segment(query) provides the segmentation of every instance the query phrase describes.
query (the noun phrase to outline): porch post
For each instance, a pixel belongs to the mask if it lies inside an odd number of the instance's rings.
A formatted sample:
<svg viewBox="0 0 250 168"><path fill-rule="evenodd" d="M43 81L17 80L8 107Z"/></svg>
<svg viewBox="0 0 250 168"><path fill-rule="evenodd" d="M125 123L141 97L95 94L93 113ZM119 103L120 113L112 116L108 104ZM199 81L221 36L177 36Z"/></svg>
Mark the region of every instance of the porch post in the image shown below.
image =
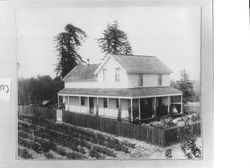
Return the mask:
<svg viewBox="0 0 250 168"><path fill-rule="evenodd" d="M89 97L87 97L87 99L88 105L87 103L88 110L87 108L89 114L90 112L90 108L89 101Z"/></svg>
<svg viewBox="0 0 250 168"><path fill-rule="evenodd" d="M157 119L156 112L156 97L154 97L153 100L153 109L155 121Z"/></svg>
<svg viewBox="0 0 250 168"><path fill-rule="evenodd" d="M96 116L100 115L99 114L99 97L97 97L97 101L96 110Z"/></svg>
<svg viewBox="0 0 250 168"><path fill-rule="evenodd" d="M118 114L118 120L121 120L121 99L120 98L118 99L119 103Z"/></svg>
<svg viewBox="0 0 250 168"><path fill-rule="evenodd" d="M181 113L183 113L183 97L181 93Z"/></svg>
<svg viewBox="0 0 250 168"><path fill-rule="evenodd" d="M81 112L81 96L79 96L79 112Z"/></svg>
<svg viewBox="0 0 250 168"><path fill-rule="evenodd" d="M107 98L107 110L109 107L109 98Z"/></svg>
<svg viewBox="0 0 250 168"><path fill-rule="evenodd" d="M58 108L60 108L59 98L59 94L58 97Z"/></svg>
<svg viewBox="0 0 250 168"><path fill-rule="evenodd" d="M170 114L170 110L171 102L171 98L172 97L168 96L168 116Z"/></svg>
<svg viewBox="0 0 250 168"><path fill-rule="evenodd" d="M70 105L69 100L69 95L68 97L68 111L70 110L69 107L69 103Z"/></svg>
<svg viewBox="0 0 250 168"><path fill-rule="evenodd" d="M139 122L141 119L141 112L140 101L140 97L138 102L139 102L138 108L139 106Z"/></svg>
<svg viewBox="0 0 250 168"><path fill-rule="evenodd" d="M131 97L131 112L130 117L131 121L130 119L131 123L133 120L133 99Z"/></svg>

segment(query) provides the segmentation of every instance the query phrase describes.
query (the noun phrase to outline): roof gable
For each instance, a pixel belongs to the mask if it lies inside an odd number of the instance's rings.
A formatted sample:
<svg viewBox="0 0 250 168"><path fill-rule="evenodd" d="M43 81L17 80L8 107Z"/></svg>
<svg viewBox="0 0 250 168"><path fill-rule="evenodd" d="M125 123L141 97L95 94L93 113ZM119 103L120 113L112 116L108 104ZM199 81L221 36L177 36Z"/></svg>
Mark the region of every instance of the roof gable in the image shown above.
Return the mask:
<svg viewBox="0 0 250 168"><path fill-rule="evenodd" d="M93 81L97 80L97 78L95 74L94 73L98 67L100 65L98 64L89 64L87 65L79 64L73 68L63 79L63 81L67 82L72 81Z"/></svg>
<svg viewBox="0 0 250 168"><path fill-rule="evenodd" d="M132 55L112 55L112 59L113 57L127 72L128 73L140 73L153 74L155 73L168 74L173 72L155 56L150 56Z"/></svg>
<svg viewBox="0 0 250 168"><path fill-rule="evenodd" d="M122 65L118 63L112 56L113 55L108 55L99 66L94 73L97 74L108 62L108 61L112 60L117 66L121 67L122 70L127 73L126 69L125 69L121 66Z"/></svg>

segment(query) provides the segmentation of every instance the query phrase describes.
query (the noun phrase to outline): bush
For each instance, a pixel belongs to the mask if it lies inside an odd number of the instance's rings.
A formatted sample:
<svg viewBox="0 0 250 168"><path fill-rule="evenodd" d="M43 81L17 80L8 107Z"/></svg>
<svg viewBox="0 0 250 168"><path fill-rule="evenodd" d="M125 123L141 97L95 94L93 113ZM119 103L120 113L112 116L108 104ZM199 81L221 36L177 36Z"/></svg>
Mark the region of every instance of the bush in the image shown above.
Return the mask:
<svg viewBox="0 0 250 168"><path fill-rule="evenodd" d="M172 159L172 150L171 149L167 149L165 153L166 158L170 159L171 157Z"/></svg>
<svg viewBox="0 0 250 168"><path fill-rule="evenodd" d="M67 153L64 149L60 148L56 148L54 151L59 154L63 156L67 156Z"/></svg>
<svg viewBox="0 0 250 168"><path fill-rule="evenodd" d="M199 114L193 114L191 117L191 121L194 122L199 122L200 121L200 117Z"/></svg>
<svg viewBox="0 0 250 168"><path fill-rule="evenodd" d="M48 152L49 153L45 153L44 156L48 159L54 159L54 158L53 154Z"/></svg>
<svg viewBox="0 0 250 168"><path fill-rule="evenodd" d="M197 159L201 158L201 150L200 148L196 146L195 142L196 140L196 136L194 136L190 128L190 125L185 125L183 130L179 132L179 136L181 140L181 149L186 157L189 159Z"/></svg>
<svg viewBox="0 0 250 168"><path fill-rule="evenodd" d="M93 149L94 150L105 155L113 157L116 157L116 154L111 150L104 147L94 146Z"/></svg>
<svg viewBox="0 0 250 168"><path fill-rule="evenodd" d="M18 147L18 156L19 156L24 159L33 159L32 155L31 155L27 149L19 149Z"/></svg>
<svg viewBox="0 0 250 168"><path fill-rule="evenodd" d="M66 156L68 159L77 160L84 158L86 157L84 157L80 154L75 152L69 152L71 153L67 153Z"/></svg>
<svg viewBox="0 0 250 168"><path fill-rule="evenodd" d="M126 146L130 147L131 148L135 148L135 144L131 143L127 141L122 141L121 143Z"/></svg>
<svg viewBox="0 0 250 168"><path fill-rule="evenodd" d="M43 141L39 144L41 144L42 151L45 152L49 152L49 150L53 150L55 148L55 144L52 142L47 141Z"/></svg>
<svg viewBox="0 0 250 168"><path fill-rule="evenodd" d="M32 136L27 133L23 131L18 131L18 136L23 138L27 138L30 139L31 137Z"/></svg>
<svg viewBox="0 0 250 168"><path fill-rule="evenodd" d="M40 144L39 144L35 142L20 138L19 137L18 142L19 144L23 146L33 150L38 153L41 153L41 148Z"/></svg>
<svg viewBox="0 0 250 168"><path fill-rule="evenodd" d="M89 154L90 156L95 158L98 159L103 159L104 157L94 149L93 149L91 150L90 150Z"/></svg>

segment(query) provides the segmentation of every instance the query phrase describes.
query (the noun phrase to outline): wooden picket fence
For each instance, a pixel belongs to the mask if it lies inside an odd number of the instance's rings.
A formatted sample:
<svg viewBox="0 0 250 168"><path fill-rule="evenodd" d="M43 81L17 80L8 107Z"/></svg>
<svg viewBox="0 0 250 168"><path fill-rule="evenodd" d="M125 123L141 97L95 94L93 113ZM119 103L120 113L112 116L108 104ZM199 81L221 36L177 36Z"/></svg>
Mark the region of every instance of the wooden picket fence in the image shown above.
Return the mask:
<svg viewBox="0 0 250 168"><path fill-rule="evenodd" d="M184 127L173 127L169 129L164 129L152 127L141 125L132 124L128 122L119 121L115 119L94 116L80 113L76 113L63 110L62 113L62 120L63 122L82 127L92 128L98 130L112 134L118 136L126 137L130 138L144 141L149 143L158 145L165 146L178 141L179 137L178 136L180 132L184 130ZM45 119L56 121L56 109L50 109L46 107L34 106L18 106L18 116L34 116L39 115ZM196 124L189 125L190 129L194 135L201 135L201 127L200 123L194 123Z"/></svg>
<svg viewBox="0 0 250 168"><path fill-rule="evenodd" d="M82 127L92 128L98 130L112 134L118 136L126 137L144 141L153 144L164 146L168 145L174 142L178 141L179 137L178 136L180 132L184 130L184 127L175 127L168 129L163 129L145 126L141 125L137 125L108 118L98 117L92 115L88 115L80 113L76 113L67 111L63 111L62 116L62 118L63 122ZM189 126L191 130L194 135L199 135L201 134L201 130L200 123L196 123Z"/></svg>

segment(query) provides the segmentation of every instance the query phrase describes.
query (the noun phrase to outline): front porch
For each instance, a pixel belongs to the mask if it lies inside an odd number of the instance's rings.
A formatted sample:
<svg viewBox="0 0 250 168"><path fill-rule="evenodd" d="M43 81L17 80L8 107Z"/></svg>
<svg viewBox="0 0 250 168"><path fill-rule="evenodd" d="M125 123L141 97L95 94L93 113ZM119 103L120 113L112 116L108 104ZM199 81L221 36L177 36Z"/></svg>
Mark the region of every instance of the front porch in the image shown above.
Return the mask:
<svg viewBox="0 0 250 168"><path fill-rule="evenodd" d="M60 102L63 102L66 111L74 112L78 113L82 113L90 115L105 117L134 123L139 123L148 122L154 120L159 120L163 117L167 116L171 116L174 114L182 114L183 111L182 106L182 94L166 95L162 95L151 97L152 96L130 97L99 96L87 95L82 95L58 94L58 106L60 109Z"/></svg>

